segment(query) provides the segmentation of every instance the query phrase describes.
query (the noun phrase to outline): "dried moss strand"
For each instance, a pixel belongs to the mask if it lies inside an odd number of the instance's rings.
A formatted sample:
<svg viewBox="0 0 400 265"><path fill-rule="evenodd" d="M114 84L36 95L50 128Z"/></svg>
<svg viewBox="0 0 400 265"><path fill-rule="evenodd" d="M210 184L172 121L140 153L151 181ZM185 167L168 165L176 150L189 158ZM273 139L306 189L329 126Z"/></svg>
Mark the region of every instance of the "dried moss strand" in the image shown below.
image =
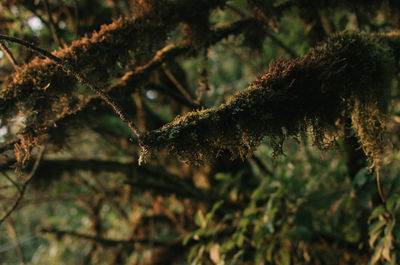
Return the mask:
<svg viewBox="0 0 400 265"><path fill-rule="evenodd" d="M98 95L108 104L112 107L114 111L120 118L130 129L138 138L140 134L138 130L132 121L128 120L123 110L118 106L116 102L99 88L72 67L61 59L55 56L46 50L40 48L30 43L20 39L0 34L0 39L20 44L52 60L58 64L67 73L71 73L78 81L82 83L88 87Z"/></svg>

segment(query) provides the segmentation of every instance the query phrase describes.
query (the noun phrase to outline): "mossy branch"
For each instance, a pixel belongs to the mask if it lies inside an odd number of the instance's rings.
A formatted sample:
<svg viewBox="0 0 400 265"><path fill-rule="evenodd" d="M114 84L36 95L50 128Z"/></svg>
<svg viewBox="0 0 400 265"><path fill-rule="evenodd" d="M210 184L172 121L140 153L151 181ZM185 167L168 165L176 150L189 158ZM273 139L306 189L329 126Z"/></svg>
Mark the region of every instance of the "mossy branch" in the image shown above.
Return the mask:
<svg viewBox="0 0 400 265"><path fill-rule="evenodd" d="M19 138L33 138L35 142L51 128L56 127L59 120L77 113L90 101L90 96L84 94L72 76L64 74L66 64L70 66L68 71L73 70L81 76L77 79L88 85L89 80L101 87L105 87L117 75L118 69L117 65L123 65L151 57L153 53L164 45L168 33L187 17L193 16L193 12L205 12L223 5L226 0L207 0L194 3L187 0L178 1L150 1L154 8L147 9L132 18L121 18L108 25L103 25L99 31L92 33L90 37L86 36L50 54L59 58L58 62L48 58L36 58L27 64L23 65L4 82L0 95L1 120L3 124L11 123L17 114L24 113L24 126L18 133ZM126 117L108 96L100 90L94 89L108 104L113 105L114 110L127 123L131 130L135 131L133 124L130 124ZM9 149L10 144L1 149ZM18 139L12 142L18 144ZM27 144L31 148L34 144ZM60 65L61 60L65 65Z"/></svg>
<svg viewBox="0 0 400 265"><path fill-rule="evenodd" d="M270 64L269 71L258 78L247 88L233 96L227 103L216 108L194 111L169 123L157 130L144 134L139 138L144 151L140 161L145 160L148 154L160 149L165 148L183 160L196 163L213 159L225 151L229 151L234 156L244 157L253 151L267 135L276 154L282 153L282 143L289 137L296 138L305 133L311 128L315 145L323 150L328 149L343 130L343 120L348 115L351 119L353 128L365 153L370 159L373 165L378 167L385 143L384 135L392 80L395 65L393 45L388 44L388 39L399 38L396 34L391 38L386 35L376 35L353 32L344 32L330 37L326 42L311 50L307 55L287 61L279 60Z"/></svg>
<svg viewBox="0 0 400 265"><path fill-rule="evenodd" d="M187 43L185 42L174 45L170 44L159 50L155 54L147 63L136 67L133 71L126 72L120 79L120 80L107 89L109 95L120 94L125 90L124 94L130 93L126 88L139 86L142 81L146 79L148 74L153 70L162 65L162 63L167 62L181 56L188 56L190 49ZM87 121L87 118L82 118L87 109L95 108L100 109L99 105L92 102L101 102L92 97L79 103L79 105L70 110L65 112L63 107L63 113L57 113L57 118L42 118L39 125L36 120L32 120L32 124L26 124L26 130L33 126L35 128L26 131L36 131L37 137L50 131L64 130L66 126L59 126L65 120L74 119ZM211 31L207 45L212 45L231 35L238 35L254 27L256 22L254 19L244 19L226 26L218 27ZM9 143L0 147L0 152L12 149L19 140L14 140ZM18 96L18 93L10 93L8 94L13 94L25 101L30 98L30 102L35 99L31 92L31 97ZM34 76L40 80L42 74L45 79L44 72L38 71ZM47 90L46 98L52 99L52 92ZM60 91L63 89L65 83L68 84L67 80L61 84ZM28 87L16 89L19 91L26 91ZM9 107L16 108L17 104L9 104ZM41 108L37 111L43 112L42 108L44 104L41 104ZM60 102L61 100L54 99L54 102ZM1 106L4 108L8 101ZM57 128L52 125L57 123ZM52 76L51 71L47 75ZM73 102L73 96L69 99ZM46 115L41 114L42 117L46 117ZM21 87L26 87L22 83ZM56 135L61 136L60 132ZM52 112L54 115L54 108ZM192 52L190 55L194 55ZM64 59L65 57L59 58Z"/></svg>
<svg viewBox="0 0 400 265"><path fill-rule="evenodd" d="M20 39L8 36L2 35L0 33L0 39L20 44L52 60L62 67L65 72L73 75L78 81L82 83L88 87L93 91L109 105L113 108L114 111L120 118L130 129L138 138L139 136L139 132L133 122L129 120L123 110L118 106L116 102L92 82L77 71L70 65L65 62L61 59L55 56L51 53L34 45L30 44L30 43Z"/></svg>

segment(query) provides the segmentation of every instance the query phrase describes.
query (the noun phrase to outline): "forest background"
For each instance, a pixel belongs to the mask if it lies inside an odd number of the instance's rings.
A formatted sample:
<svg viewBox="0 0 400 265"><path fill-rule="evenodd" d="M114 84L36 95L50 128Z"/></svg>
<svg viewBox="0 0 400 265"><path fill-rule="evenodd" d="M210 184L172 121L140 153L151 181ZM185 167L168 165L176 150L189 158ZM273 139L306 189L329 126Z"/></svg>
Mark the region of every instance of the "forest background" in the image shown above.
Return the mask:
<svg viewBox="0 0 400 265"><path fill-rule="evenodd" d="M400 264L399 190L399 98L398 80L400 51L400 5L397 1L224 0L0 0L0 202L0 259L2 264L374 264Z"/></svg>

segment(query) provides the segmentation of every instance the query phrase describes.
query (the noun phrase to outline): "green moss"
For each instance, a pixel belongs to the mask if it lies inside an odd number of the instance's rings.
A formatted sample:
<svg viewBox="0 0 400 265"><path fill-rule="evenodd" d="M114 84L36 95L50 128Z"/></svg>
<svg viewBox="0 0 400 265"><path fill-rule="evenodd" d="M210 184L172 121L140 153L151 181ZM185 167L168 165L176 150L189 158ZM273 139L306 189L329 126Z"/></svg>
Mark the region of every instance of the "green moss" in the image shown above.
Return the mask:
<svg viewBox="0 0 400 265"><path fill-rule="evenodd" d="M315 145L322 150L331 148L335 138L341 135L344 119L351 118L353 127L359 138L362 148L374 166L378 166L384 145L384 135L394 63L392 49L379 36L353 32L345 32L331 36L326 42L313 49L305 56L288 61L279 60L271 64L268 72L259 77L247 88L233 96L227 103L215 108L188 113L185 117L178 117L172 122L155 131L143 135L139 141L146 153L165 148L181 159L196 163L213 159L226 150L232 153L233 157L244 157L255 149L265 136L269 139L276 155L282 153L282 144L289 137L296 138L305 133L311 126Z"/></svg>

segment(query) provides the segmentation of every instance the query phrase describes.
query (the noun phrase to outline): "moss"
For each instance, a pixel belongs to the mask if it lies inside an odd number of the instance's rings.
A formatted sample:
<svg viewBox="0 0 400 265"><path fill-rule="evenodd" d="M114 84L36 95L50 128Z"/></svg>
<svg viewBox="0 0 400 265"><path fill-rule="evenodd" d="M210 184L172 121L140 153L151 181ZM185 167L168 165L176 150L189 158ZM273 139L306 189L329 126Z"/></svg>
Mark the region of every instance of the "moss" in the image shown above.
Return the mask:
<svg viewBox="0 0 400 265"><path fill-rule="evenodd" d="M99 87L107 87L112 79L119 75L119 65L149 61L157 50L164 46L167 39L167 34L175 28L182 21L187 21L198 11L209 14L209 10L223 5L226 0L205 0L194 3L190 1L169 1L142 0L131 2L141 8L133 18L121 18L108 25L104 25L97 31L74 42L70 45L53 52L53 54L70 65L78 72L93 82ZM23 113L26 121L24 126L18 134L23 134L27 131L39 134L34 137L39 137L45 133L47 128L54 126L56 121L79 111L88 102L81 94L75 80L51 60L36 58L22 66L4 82L0 94L0 108L2 112L1 119L3 124L12 123L12 118L18 113ZM80 121L85 124L85 120Z"/></svg>
<svg viewBox="0 0 400 265"><path fill-rule="evenodd" d="M287 61L278 60L270 64L269 71L258 78L247 88L233 96L227 103L219 107L189 113L185 116L179 117L157 130L143 135L140 140L143 149L147 153L166 148L181 159L195 163L212 159L227 150L235 157L243 157L252 152L266 135L276 154L282 153L282 144L289 137L296 138L305 133L311 126L315 145L322 150L332 148L335 137L340 136L343 129L343 120L347 117L351 118L353 127L359 138L362 148L374 166L378 166L384 145L384 135L394 63L392 50L379 36L353 32L344 32L332 36L324 43L311 50L306 56Z"/></svg>

